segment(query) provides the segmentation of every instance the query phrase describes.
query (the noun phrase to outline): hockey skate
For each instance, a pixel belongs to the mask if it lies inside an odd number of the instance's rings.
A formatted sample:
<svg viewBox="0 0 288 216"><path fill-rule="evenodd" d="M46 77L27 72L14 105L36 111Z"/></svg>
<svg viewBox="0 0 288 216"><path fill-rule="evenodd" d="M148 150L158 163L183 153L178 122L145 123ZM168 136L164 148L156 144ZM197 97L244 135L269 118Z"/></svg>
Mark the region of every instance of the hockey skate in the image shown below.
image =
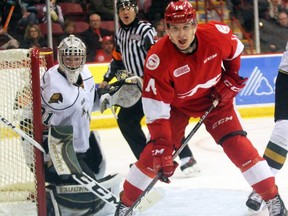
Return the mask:
<svg viewBox="0 0 288 216"><path fill-rule="evenodd" d="M194 176L198 174L199 172L200 174L200 169L198 167L196 160L195 161L194 157L190 157L189 161L183 165L181 166L180 167L181 171L188 177Z"/></svg>
<svg viewBox="0 0 288 216"><path fill-rule="evenodd" d="M248 210L258 211L262 210L266 205L266 203L264 202L262 198L257 192L253 190L249 196L247 201L246 202L246 206L250 209Z"/></svg>
<svg viewBox="0 0 288 216"><path fill-rule="evenodd" d="M284 203L281 198L280 195L277 195L276 197L272 199L267 201L266 203L268 207L269 212L269 216L288 216L288 213L286 208L285 207Z"/></svg>
<svg viewBox="0 0 288 216"><path fill-rule="evenodd" d="M120 202L117 207L115 212L114 216L124 216L126 212L126 211L130 208L126 206L121 202ZM134 212L129 213L127 216L131 216L136 215L132 213Z"/></svg>

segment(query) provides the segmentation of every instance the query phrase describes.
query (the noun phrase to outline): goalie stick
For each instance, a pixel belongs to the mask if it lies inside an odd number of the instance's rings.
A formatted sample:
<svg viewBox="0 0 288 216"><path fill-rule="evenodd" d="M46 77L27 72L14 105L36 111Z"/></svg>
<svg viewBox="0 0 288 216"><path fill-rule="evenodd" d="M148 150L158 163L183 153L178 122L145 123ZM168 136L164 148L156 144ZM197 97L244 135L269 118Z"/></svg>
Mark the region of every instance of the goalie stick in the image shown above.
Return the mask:
<svg viewBox="0 0 288 216"><path fill-rule="evenodd" d="M198 130L203 123L206 118L211 111L218 105L219 101L218 99L214 100L211 107L205 112L197 123L184 140L181 146L173 155L173 159L175 159L180 153L194 135ZM137 208L143 199L155 185L160 178L163 178L162 174L162 172L158 172L156 176L154 178L142 193L133 204L133 205L129 207L129 208L124 214L124 216L132 216L132 214ZM168 178L164 178L164 182L169 180L168 179Z"/></svg>
<svg viewBox="0 0 288 216"><path fill-rule="evenodd" d="M18 128L10 122L7 119L0 115L0 118L2 122L13 130L23 138L35 147L44 153L45 153L45 151L41 145L28 135L24 132Z"/></svg>
<svg viewBox="0 0 288 216"><path fill-rule="evenodd" d="M104 187L99 183L84 172L81 173L83 174L76 174L78 175L72 174L73 179L90 191L92 193L101 199L108 204L115 208L116 208L119 202L117 197L114 194Z"/></svg>

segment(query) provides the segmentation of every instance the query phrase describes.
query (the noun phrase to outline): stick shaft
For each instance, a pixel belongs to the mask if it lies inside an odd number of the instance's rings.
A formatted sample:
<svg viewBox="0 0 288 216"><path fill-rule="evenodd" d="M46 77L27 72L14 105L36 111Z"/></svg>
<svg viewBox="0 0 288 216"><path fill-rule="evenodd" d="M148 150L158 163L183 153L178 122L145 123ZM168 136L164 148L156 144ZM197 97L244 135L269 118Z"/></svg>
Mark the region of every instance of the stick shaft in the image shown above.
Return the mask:
<svg viewBox="0 0 288 216"><path fill-rule="evenodd" d="M41 145L29 136L24 132L15 126L5 118L4 117L0 115L0 118L3 123L9 127L23 138L35 147L44 153L45 153L45 151Z"/></svg>
<svg viewBox="0 0 288 216"><path fill-rule="evenodd" d="M14 10L15 6L16 5L12 5L9 12L4 25L3 28L6 29L7 29L7 28L9 24Z"/></svg>
<svg viewBox="0 0 288 216"><path fill-rule="evenodd" d="M87 175L84 171L82 176L78 175L78 176L73 174L72 176L74 180L78 182L78 183L86 188L92 193L111 206L115 208L117 207L118 203L118 198L110 191L104 187L99 183L93 179L88 175Z"/></svg>

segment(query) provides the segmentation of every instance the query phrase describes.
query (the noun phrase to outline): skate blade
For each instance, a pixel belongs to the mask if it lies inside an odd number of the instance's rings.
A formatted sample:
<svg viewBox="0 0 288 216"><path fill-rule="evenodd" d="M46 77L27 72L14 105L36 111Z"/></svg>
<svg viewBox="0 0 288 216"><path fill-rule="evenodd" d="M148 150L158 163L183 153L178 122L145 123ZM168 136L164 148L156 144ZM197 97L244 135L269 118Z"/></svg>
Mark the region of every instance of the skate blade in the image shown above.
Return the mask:
<svg viewBox="0 0 288 216"><path fill-rule="evenodd" d="M200 170L197 165L194 165L194 166L187 168L182 171L185 175L187 177L193 177L199 175L200 171Z"/></svg>
<svg viewBox="0 0 288 216"><path fill-rule="evenodd" d="M246 215L251 216L269 216L269 211L265 202L262 202L262 203L259 210L257 211L251 210L253 209L248 208L248 214Z"/></svg>

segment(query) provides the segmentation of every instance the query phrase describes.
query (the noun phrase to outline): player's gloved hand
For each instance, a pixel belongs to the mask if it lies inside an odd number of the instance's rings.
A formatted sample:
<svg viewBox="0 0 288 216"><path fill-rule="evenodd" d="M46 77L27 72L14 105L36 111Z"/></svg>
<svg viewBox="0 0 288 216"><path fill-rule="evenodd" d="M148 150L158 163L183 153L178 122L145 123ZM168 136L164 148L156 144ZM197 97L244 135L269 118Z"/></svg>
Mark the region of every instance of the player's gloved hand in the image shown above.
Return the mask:
<svg viewBox="0 0 288 216"><path fill-rule="evenodd" d="M216 99L220 100L219 101L219 106L222 106L233 99L240 91L240 90L244 88L246 84L244 83L249 79L247 78L240 77L238 74L230 74L228 75L224 75L221 79L219 83L211 90L211 96L213 100Z"/></svg>
<svg viewBox="0 0 288 216"><path fill-rule="evenodd" d="M110 92L109 85L104 86L106 87L101 88L97 88L97 94L100 100L100 112L103 113L107 108L111 108L111 96Z"/></svg>
<svg viewBox="0 0 288 216"><path fill-rule="evenodd" d="M173 154L173 149L171 145L165 140L164 139L160 139L155 141L152 151L153 161L153 167L156 172L158 172L162 171L163 179L165 182L169 183L168 177L172 176L174 173L174 172L178 165L177 163L173 161L172 152Z"/></svg>
<svg viewBox="0 0 288 216"><path fill-rule="evenodd" d="M111 108L111 99L112 101L111 96L109 93L106 93L100 96L100 112L103 113L107 108Z"/></svg>

